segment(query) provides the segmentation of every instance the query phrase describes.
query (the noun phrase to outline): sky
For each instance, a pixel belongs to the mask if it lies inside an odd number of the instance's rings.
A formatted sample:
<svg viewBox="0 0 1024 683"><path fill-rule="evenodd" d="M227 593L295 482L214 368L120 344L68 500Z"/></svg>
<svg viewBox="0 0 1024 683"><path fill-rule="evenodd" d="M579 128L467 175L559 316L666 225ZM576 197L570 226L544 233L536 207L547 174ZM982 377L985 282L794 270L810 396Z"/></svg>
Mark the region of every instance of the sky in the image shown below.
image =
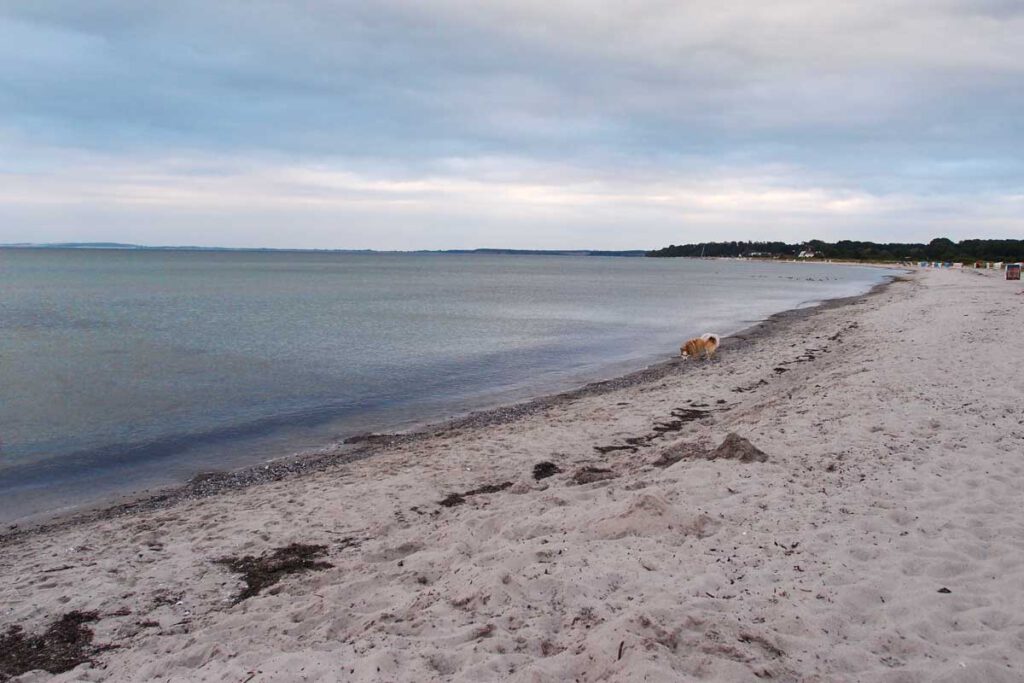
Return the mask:
<svg viewBox="0 0 1024 683"><path fill-rule="evenodd" d="M720 0L414 1L240 0L4 0L0 5L0 243L98 241L169 245L408 249L495 247L628 249L733 239L927 241L934 237L1024 237L1024 3L1020 0Z"/></svg>

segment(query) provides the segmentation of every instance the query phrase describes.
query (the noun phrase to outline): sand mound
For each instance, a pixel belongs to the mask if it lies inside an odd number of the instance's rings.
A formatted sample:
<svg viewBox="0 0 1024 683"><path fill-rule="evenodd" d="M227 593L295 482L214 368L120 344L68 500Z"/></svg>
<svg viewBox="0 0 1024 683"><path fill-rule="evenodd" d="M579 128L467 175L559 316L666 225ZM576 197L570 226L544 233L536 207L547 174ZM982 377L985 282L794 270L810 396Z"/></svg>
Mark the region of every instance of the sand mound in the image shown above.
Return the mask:
<svg viewBox="0 0 1024 683"><path fill-rule="evenodd" d="M688 442L678 442L666 448L660 452L659 457L651 462L654 467L667 468L684 459L694 459L707 457L707 452L700 444Z"/></svg>
<svg viewBox="0 0 1024 683"><path fill-rule="evenodd" d="M617 539L629 536L671 535L680 537L691 536L702 538L712 535L717 527L717 523L705 514L687 514L671 504L661 496L653 493L643 493L633 498L620 507L616 512L599 520L593 527L595 537L606 540Z"/></svg>
<svg viewBox="0 0 1024 683"><path fill-rule="evenodd" d="M729 433L717 449L708 454L708 459L734 459L744 463L757 462L766 462L769 456L753 445L749 440L734 433Z"/></svg>
<svg viewBox="0 0 1024 683"><path fill-rule="evenodd" d="M586 466L575 471L572 477L572 481L578 485L582 485L615 478L619 476L610 469L590 466Z"/></svg>

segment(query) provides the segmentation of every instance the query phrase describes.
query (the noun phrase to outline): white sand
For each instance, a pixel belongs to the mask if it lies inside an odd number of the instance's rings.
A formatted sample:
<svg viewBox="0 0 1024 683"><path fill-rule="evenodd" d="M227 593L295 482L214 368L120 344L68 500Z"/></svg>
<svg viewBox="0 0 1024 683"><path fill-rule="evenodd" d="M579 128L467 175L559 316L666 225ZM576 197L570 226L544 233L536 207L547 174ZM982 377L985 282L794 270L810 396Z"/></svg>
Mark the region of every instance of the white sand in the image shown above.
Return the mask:
<svg viewBox="0 0 1024 683"><path fill-rule="evenodd" d="M561 680L1023 681L1024 677L1024 347L1022 287L986 273L923 272L861 303L819 312L739 350L727 344L713 363L692 362L683 375L563 404L516 422L409 443L358 463L124 518L85 523L17 539L0 546L0 628L14 623L35 631L66 610L100 610L96 641L121 646L64 675L28 674L26 680L308 681ZM240 582L214 559L227 555L256 554L293 542L328 544L332 569L293 575L257 596L232 606ZM665 469L650 465L673 443L715 445L734 430L768 453L768 463L685 459ZM600 454L594 448L645 435L691 401L721 409L637 450ZM516 486L445 509L436 503L448 494L508 480ZM618 478L573 486L568 475L583 464L612 468ZM535 483L530 469L545 459L566 472Z"/></svg>

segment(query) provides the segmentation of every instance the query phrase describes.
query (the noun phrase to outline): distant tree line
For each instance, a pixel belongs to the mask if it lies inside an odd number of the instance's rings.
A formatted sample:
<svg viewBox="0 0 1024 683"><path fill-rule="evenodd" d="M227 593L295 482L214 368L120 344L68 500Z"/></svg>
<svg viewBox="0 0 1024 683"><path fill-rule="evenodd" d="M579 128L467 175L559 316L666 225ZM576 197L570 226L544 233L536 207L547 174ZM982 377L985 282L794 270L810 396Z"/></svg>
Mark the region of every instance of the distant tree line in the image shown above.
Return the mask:
<svg viewBox="0 0 1024 683"><path fill-rule="evenodd" d="M977 239L963 240L957 243L945 238L936 238L927 244L915 243L879 243L844 240L833 243L815 240L797 244L776 242L735 241L674 245L645 253L650 257L741 257L793 258L803 251L813 251L816 258L844 260L879 261L952 261L959 262L994 261L1013 262L1024 261L1024 240L985 240Z"/></svg>
<svg viewBox="0 0 1024 683"><path fill-rule="evenodd" d="M647 256L654 257L733 257L753 255L758 256L795 256L804 248L800 245L777 242L762 242L733 241L729 242L715 242L679 245L673 245L657 250L647 252Z"/></svg>

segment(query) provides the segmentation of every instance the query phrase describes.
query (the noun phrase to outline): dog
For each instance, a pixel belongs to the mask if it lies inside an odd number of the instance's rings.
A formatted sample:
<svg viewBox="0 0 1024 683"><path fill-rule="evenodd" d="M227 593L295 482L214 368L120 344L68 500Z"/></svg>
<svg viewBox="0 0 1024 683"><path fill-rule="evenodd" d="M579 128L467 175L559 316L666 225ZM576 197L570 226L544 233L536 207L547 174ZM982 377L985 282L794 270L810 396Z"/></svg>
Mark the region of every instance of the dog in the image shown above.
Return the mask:
<svg viewBox="0 0 1024 683"><path fill-rule="evenodd" d="M720 344L720 335L709 333L705 333L700 337L691 339L685 342L680 348L680 353L682 357L697 358L702 352L707 360L711 358Z"/></svg>

